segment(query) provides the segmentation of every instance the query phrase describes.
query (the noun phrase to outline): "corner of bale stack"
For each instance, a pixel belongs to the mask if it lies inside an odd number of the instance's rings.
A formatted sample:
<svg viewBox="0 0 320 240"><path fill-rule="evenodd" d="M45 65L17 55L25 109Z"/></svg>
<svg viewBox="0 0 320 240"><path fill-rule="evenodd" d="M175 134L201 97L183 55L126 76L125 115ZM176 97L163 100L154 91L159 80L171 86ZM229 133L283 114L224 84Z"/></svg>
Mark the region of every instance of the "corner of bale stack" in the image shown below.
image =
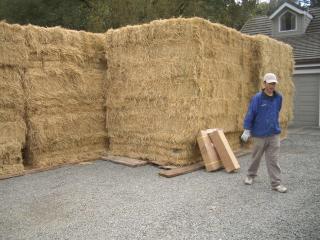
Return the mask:
<svg viewBox="0 0 320 240"><path fill-rule="evenodd" d="M293 100L295 88L292 78L293 74L294 64L293 51L291 46L282 42L278 41L266 36L262 35L257 35L252 37L256 43L258 50L257 58L258 60L257 72L259 77L258 88L262 87L264 73L273 72L277 77L279 82L277 85L277 90L281 93L283 97L283 101L280 116L280 123L282 130L281 137L283 138L287 136L287 129L289 124L293 117Z"/></svg>
<svg viewBox="0 0 320 240"><path fill-rule="evenodd" d="M252 54L252 50L256 47L254 39L227 27L198 18L184 19L159 20L143 25L126 27L114 30L110 30L106 33L107 43L108 75L107 97L106 101L108 133L111 154L153 160L166 164L187 165L201 160L195 139L200 129L215 128L222 128L234 150L240 147L239 136L242 130L243 117L247 109L247 104L257 89L256 83L257 73L257 61Z"/></svg>
<svg viewBox="0 0 320 240"><path fill-rule="evenodd" d="M104 103L105 99L104 84L105 72L104 51L104 35L69 30L58 27L50 28L45 28L28 25L26 29L26 43L28 47L29 61L26 76L28 119L27 123L29 128L28 141L29 164L33 166L47 166L93 159L97 159L105 153L107 147Z"/></svg>
<svg viewBox="0 0 320 240"><path fill-rule="evenodd" d="M18 25L11 25L0 21L0 106L0 175L17 174L21 173L24 169L22 155L22 151L25 144L26 135L25 112L25 102L23 86L23 75L27 59L27 50L24 39L24 29Z"/></svg>

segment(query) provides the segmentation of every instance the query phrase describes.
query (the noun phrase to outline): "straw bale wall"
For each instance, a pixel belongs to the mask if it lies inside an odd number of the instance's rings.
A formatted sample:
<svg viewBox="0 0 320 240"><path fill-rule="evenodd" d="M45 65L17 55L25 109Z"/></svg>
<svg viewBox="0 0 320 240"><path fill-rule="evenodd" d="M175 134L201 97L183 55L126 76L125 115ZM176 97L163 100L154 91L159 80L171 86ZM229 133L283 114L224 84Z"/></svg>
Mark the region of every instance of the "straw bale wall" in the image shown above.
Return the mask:
<svg viewBox="0 0 320 240"><path fill-rule="evenodd" d="M167 20L154 21L149 24L133 26L107 31L106 56L108 62L107 79L107 99L106 97L108 135L110 142L110 154L153 160L164 164L185 165L199 161L200 157L195 140L199 130L209 128L222 128L226 135L233 149L237 149L239 145L239 137L242 131L243 120L250 98L260 87L262 73L268 69L268 60L265 56L269 50L272 54L283 54L287 57L291 57L291 49L278 42L248 36L218 24L213 24L200 18L184 19L180 18ZM278 58L278 65L274 65L270 70L274 70L283 78L291 82L292 61L284 58ZM290 114L284 114L281 119L284 123L290 118ZM285 110L290 111L291 104L287 104ZM282 88L283 91L291 91L292 89ZM292 97L291 92L285 96Z"/></svg>
<svg viewBox="0 0 320 240"><path fill-rule="evenodd" d="M52 28L43 28L32 26L26 26L26 41L29 51L29 63L26 73L26 83L27 89L26 93L28 113L27 123L29 128L27 139L28 158L27 163L34 166L40 166L55 165L61 163L78 161L98 158L106 149L106 139L104 83L105 68L104 53L104 35L66 30L58 27Z"/></svg>
<svg viewBox="0 0 320 240"><path fill-rule="evenodd" d="M292 116L292 100L294 88L291 77L293 66L291 48L267 37L259 36L248 36L218 24L213 24L200 18L184 19L175 19L156 21L138 26L131 26L115 30L110 30L105 34L94 34L63 29L58 27L52 28L0 24L0 175L22 172L25 165L44 166L74 162L97 158L108 151L110 154L145 159L163 164L186 165L199 161L201 157L195 140L200 130L211 128L222 128L235 151L239 146L239 137L242 131L242 123L251 96L261 88L262 78L265 72L275 72L280 78L279 88L285 98L281 119L281 123L285 130Z"/></svg>
<svg viewBox="0 0 320 240"><path fill-rule="evenodd" d="M1 22L0 25L0 175L19 173L23 171L22 150L24 146L25 140L26 127L24 119L25 113L25 102L23 86L23 77L25 64L27 60L27 50L24 44L24 31L22 27L17 25L11 25Z"/></svg>

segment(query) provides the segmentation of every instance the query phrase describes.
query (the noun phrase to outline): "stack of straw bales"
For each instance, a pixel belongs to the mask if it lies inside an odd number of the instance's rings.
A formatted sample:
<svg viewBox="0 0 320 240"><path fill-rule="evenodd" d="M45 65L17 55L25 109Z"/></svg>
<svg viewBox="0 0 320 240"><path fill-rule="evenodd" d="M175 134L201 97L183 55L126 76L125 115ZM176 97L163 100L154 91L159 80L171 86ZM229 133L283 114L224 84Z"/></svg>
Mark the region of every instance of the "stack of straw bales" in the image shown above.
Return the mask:
<svg viewBox="0 0 320 240"><path fill-rule="evenodd" d="M26 75L27 121L28 128L27 145L28 154L27 163L33 166L45 166L68 162L73 162L97 158L106 151L106 139L104 83L105 66L104 55L104 35L73 31L60 28L43 28L32 26L26 26L26 43L28 48L29 60Z"/></svg>
<svg viewBox="0 0 320 240"><path fill-rule="evenodd" d="M0 175L19 173L23 171L22 149L24 148L26 128L24 119L25 115L25 103L23 81L23 76L27 59L27 49L24 43L24 31L22 27L18 25L11 25L1 22L0 25Z"/></svg>
<svg viewBox="0 0 320 240"><path fill-rule="evenodd" d="M200 18L184 19L175 19L154 21L149 24L137 26L131 26L107 32L106 54L108 61L107 99L106 97L108 136L110 140L110 154L154 160L164 164L185 165L199 161L200 155L196 147L195 140L199 130L210 128L222 128L226 135L233 149L237 149L239 145L239 137L243 129L242 123L250 98L260 87L261 77L265 71L273 71L281 77L281 89L288 98L281 121L286 124L290 119L291 115L286 112L291 112L293 86L291 82L292 61L288 61L288 57L292 57L292 51L289 46L272 40L266 37L251 37L217 24L213 24ZM269 53L277 57L277 61L269 69Z"/></svg>
<svg viewBox="0 0 320 240"><path fill-rule="evenodd" d="M97 158L108 150L111 154L151 160L164 164L187 165L200 160L200 155L196 142L196 137L201 129L216 128L223 129L233 149L238 149L243 120L251 96L261 88L261 80L265 72L274 72L279 76L280 82L279 87L284 96L283 110L281 116L281 123L285 130L292 116L292 106L293 86L291 76L293 67L292 50L289 46L262 36L251 37L217 24L213 24L200 18L180 19L155 21L149 24L110 30L105 34L97 34L73 31L60 28L43 28L32 26L22 26L0 23L0 175L22 172L24 165L39 166L54 165ZM105 56L109 62L106 70Z"/></svg>

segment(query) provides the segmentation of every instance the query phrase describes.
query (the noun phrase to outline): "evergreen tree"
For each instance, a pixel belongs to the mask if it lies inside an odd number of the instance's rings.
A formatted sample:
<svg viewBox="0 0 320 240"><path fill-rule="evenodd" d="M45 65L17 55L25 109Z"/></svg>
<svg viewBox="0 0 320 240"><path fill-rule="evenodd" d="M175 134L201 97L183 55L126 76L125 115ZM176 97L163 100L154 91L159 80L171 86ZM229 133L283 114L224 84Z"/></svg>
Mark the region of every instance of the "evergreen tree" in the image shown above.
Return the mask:
<svg viewBox="0 0 320 240"><path fill-rule="evenodd" d="M67 28L97 32L103 32L110 28L117 28L122 26L138 24L149 22L156 19L165 19L175 17L192 17L197 16L238 29L250 18L265 11L265 5L256 4L255 0L244 0L241 2L234 0L67 0L0 0L0 19L5 19L8 23L33 24L43 26L54 26L58 25Z"/></svg>

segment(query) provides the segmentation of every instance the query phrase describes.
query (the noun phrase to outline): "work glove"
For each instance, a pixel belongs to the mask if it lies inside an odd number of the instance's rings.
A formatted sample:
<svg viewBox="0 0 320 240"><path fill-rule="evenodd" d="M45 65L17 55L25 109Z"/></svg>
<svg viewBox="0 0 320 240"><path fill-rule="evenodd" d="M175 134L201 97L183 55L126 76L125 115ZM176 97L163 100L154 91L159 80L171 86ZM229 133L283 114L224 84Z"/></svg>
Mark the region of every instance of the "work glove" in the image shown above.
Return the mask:
<svg viewBox="0 0 320 240"><path fill-rule="evenodd" d="M243 142L247 142L251 135L250 130L245 129L242 135L241 134L241 139Z"/></svg>

